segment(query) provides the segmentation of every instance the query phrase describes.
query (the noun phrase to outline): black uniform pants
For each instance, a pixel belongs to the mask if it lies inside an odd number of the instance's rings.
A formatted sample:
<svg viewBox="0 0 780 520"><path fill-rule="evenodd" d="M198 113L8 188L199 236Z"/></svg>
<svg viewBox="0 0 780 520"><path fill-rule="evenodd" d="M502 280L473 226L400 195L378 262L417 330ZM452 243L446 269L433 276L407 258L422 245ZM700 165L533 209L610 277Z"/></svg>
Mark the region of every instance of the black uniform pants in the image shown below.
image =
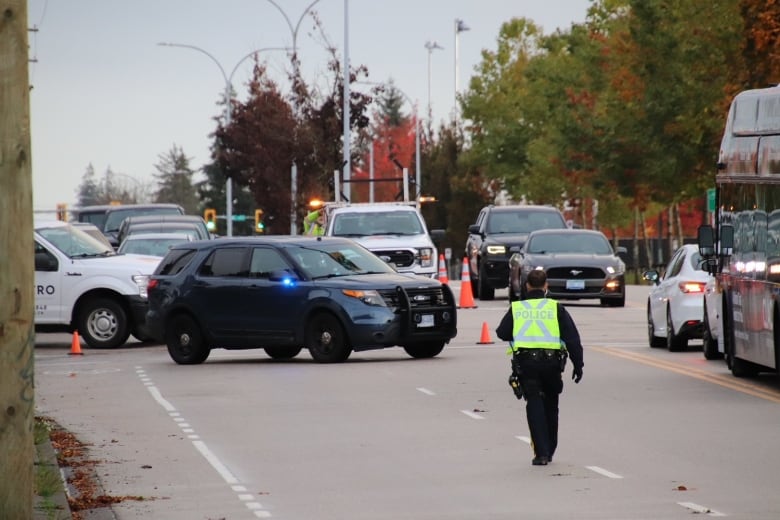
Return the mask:
<svg viewBox="0 0 780 520"><path fill-rule="evenodd" d="M520 379L526 401L526 414L534 451L536 456L546 456L552 458L557 447L558 433L559 395L562 391L563 385L560 362L558 355L548 356L531 355L522 351L514 356L521 373Z"/></svg>

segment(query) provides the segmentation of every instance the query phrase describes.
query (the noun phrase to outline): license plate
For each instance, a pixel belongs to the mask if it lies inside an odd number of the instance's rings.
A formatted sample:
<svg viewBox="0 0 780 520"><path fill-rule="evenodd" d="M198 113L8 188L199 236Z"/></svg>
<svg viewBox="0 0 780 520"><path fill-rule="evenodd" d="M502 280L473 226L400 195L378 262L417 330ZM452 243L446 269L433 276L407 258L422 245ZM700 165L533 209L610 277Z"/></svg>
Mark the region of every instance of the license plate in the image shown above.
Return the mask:
<svg viewBox="0 0 780 520"><path fill-rule="evenodd" d="M581 290L585 289L585 281L583 280L567 280L566 283L566 289L569 290Z"/></svg>
<svg viewBox="0 0 780 520"><path fill-rule="evenodd" d="M434 325L434 317L431 313L426 315L422 315L420 323L419 322L418 327L422 328L423 327L433 327Z"/></svg>

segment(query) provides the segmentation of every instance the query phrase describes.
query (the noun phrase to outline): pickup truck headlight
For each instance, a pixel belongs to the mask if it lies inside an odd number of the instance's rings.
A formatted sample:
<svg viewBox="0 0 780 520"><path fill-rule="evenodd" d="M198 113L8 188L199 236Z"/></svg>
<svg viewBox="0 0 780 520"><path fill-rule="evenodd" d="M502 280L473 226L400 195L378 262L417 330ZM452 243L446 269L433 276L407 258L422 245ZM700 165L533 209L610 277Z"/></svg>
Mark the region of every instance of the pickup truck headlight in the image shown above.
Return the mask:
<svg viewBox="0 0 780 520"><path fill-rule="evenodd" d="M379 293L375 290L357 290L343 289L342 292L346 296L358 299L368 305L386 307L386 303Z"/></svg>
<svg viewBox="0 0 780 520"><path fill-rule="evenodd" d="M488 246L487 247L487 252L488 254L497 255L504 255L506 252L506 246L500 245L490 245Z"/></svg>
<svg viewBox="0 0 780 520"><path fill-rule="evenodd" d="M419 250L420 262L421 267L429 267L433 265L434 258L433 257L433 250L430 248L422 248Z"/></svg>
<svg viewBox="0 0 780 520"><path fill-rule="evenodd" d="M147 287L150 279L150 275L133 275L132 278L133 282L137 285L139 294L144 299L148 297Z"/></svg>

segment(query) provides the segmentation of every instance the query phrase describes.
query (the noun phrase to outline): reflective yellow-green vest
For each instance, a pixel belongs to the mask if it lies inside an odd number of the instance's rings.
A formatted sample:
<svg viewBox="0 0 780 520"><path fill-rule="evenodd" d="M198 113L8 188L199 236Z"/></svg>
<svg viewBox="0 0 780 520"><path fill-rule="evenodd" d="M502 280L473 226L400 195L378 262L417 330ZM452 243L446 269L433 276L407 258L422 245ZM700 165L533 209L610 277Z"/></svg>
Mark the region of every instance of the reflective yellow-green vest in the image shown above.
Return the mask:
<svg viewBox="0 0 780 520"><path fill-rule="evenodd" d="M515 352L521 349L562 349L557 313L557 301L549 299L536 299L516 301L511 304L511 308L513 319L513 339L509 350Z"/></svg>

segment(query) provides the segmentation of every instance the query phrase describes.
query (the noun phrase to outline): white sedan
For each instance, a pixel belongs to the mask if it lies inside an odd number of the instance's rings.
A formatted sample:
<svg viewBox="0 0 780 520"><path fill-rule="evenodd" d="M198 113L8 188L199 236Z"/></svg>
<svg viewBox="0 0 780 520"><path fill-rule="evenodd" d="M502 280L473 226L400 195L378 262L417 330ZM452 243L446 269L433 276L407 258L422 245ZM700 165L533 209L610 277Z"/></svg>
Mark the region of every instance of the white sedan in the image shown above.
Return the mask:
<svg viewBox="0 0 780 520"><path fill-rule="evenodd" d="M696 244L688 244L678 248L661 274L655 270L650 270L643 273L643 278L653 283L648 297L647 314L649 343L651 347L667 347L669 351L681 351L687 349L688 339L701 339L703 335L703 307L705 286L712 277L705 270Z"/></svg>

